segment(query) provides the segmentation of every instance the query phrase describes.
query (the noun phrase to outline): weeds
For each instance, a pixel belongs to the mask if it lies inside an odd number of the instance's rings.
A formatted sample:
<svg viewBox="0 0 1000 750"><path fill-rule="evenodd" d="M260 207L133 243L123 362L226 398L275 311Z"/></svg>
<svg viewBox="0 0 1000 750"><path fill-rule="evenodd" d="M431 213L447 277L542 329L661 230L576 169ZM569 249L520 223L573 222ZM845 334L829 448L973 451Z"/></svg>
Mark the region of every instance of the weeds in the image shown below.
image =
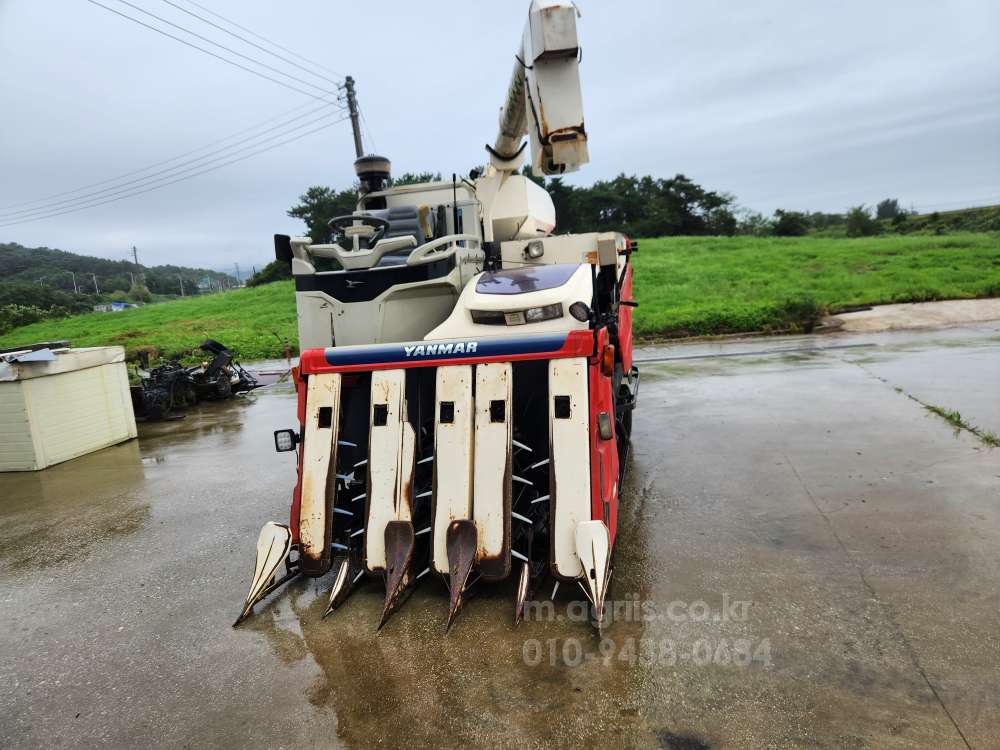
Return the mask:
<svg viewBox="0 0 1000 750"><path fill-rule="evenodd" d="M974 435L982 442L991 447L1000 447L1000 438L994 433L977 427L963 418L960 412L954 410L950 410L934 405L925 404L918 401L925 409L943 419L953 426L957 432L963 430L967 431Z"/></svg>

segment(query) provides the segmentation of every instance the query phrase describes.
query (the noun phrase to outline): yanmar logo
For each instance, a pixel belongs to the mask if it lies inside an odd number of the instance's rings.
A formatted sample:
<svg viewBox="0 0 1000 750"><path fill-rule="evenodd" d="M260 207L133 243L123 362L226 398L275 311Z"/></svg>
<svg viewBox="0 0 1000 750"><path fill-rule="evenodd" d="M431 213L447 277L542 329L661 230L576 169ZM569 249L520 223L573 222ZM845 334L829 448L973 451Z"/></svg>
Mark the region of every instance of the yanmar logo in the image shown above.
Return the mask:
<svg viewBox="0 0 1000 750"><path fill-rule="evenodd" d="M449 355L470 354L476 353L478 346L478 342L474 341L467 341L463 342L434 343L426 344L407 345L403 347L405 352L406 357L443 356Z"/></svg>

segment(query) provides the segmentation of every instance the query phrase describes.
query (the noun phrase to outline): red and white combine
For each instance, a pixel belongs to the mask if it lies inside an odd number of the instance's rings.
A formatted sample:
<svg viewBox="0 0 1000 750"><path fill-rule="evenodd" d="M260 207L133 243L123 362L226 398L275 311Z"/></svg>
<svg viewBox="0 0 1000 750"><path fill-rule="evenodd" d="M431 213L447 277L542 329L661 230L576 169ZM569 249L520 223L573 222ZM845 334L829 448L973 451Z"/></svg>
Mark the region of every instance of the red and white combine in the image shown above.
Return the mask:
<svg viewBox="0 0 1000 750"><path fill-rule="evenodd" d="M383 623L419 581L441 576L450 594L449 627L474 583L516 577L515 622L521 618L526 599L548 575L558 582L578 583L598 615L603 611L616 535L620 491L639 379L632 361L632 243L618 233L552 235L556 222L552 200L541 187L518 173L528 142L535 174L562 174L589 161L581 103L575 5L561 0L533 0L487 168L465 179L388 188L390 164L383 157L363 156L355 162L361 188L355 214L332 219L330 244L315 244L308 238L275 237L277 257L291 264L296 286L301 355L298 382L298 429L275 432L276 450L297 452L298 471L289 524L267 523L260 534L252 583L237 623L262 599L295 576L332 576L328 613L339 606L366 574L385 581Z"/></svg>

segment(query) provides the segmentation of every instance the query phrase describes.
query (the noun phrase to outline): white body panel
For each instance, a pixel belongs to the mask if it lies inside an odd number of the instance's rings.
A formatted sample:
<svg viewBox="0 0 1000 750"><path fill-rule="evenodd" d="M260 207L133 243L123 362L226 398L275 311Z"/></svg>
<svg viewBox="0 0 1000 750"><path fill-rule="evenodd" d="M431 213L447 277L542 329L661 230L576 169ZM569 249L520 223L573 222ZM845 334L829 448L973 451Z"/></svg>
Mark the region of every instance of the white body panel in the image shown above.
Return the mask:
<svg viewBox="0 0 1000 750"><path fill-rule="evenodd" d="M433 281L399 285L391 288L375 299L364 303L344 303L318 291L297 292L296 297L300 350L349 345L360 345L418 340L446 319L454 308L461 288L459 271L456 267L448 276Z"/></svg>
<svg viewBox="0 0 1000 750"><path fill-rule="evenodd" d="M341 387L341 375L335 374L315 374L308 379L303 448L301 493L299 520L300 552L303 556L319 561L325 553L327 517L326 497L328 484L333 487L330 471L336 472L337 433L339 428L339 411Z"/></svg>
<svg viewBox="0 0 1000 750"><path fill-rule="evenodd" d="M591 483L589 459L589 406L586 358L553 359L549 363L549 406L552 484L551 488L553 564L556 574L568 578L578 578L583 572L577 550L576 532L579 524L591 520ZM556 399L569 396L570 412L568 419L556 417Z"/></svg>
<svg viewBox="0 0 1000 750"><path fill-rule="evenodd" d="M576 28L577 9L574 3L561 0L535 0L531 6L522 44L523 59L529 66L525 72L527 95L531 104L527 109L528 125L526 129L531 143L532 165L536 174L574 171L589 161L587 138L584 127L582 97L579 76L579 45Z"/></svg>
<svg viewBox="0 0 1000 750"><path fill-rule="evenodd" d="M548 192L534 182L521 175L511 175L505 179L493 203L492 216L494 240L529 239L550 234L557 224L554 205Z"/></svg>
<svg viewBox="0 0 1000 750"><path fill-rule="evenodd" d="M493 336L512 336L588 329L588 321L578 321L569 314L568 307L575 302L581 301L589 305L593 295L590 265L583 264L577 269L565 284L555 288L514 295L478 293L475 287L478 277L468 284L462 293L453 311L443 323L432 330L426 338L430 340L473 337L478 338ZM471 310L497 311L512 312L534 307L560 303L563 307L563 317L517 326L477 324L472 319Z"/></svg>
<svg viewBox="0 0 1000 750"><path fill-rule="evenodd" d="M412 480L414 465L414 433L406 418L405 383L405 369L373 371L371 385L371 405L367 492L367 511L365 539L365 557L368 570L382 570L386 565L384 536L386 524L394 520L411 520L412 496ZM375 425L375 412L382 405L386 409L384 425Z"/></svg>
<svg viewBox="0 0 1000 750"><path fill-rule="evenodd" d="M472 519L473 437L474 418L472 393L473 379L473 368L469 365L439 367L436 374L434 477L433 564L436 571L446 575L449 571L446 543L448 526L452 520ZM454 404L451 422L441 422L441 402Z"/></svg>
<svg viewBox="0 0 1000 750"><path fill-rule="evenodd" d="M475 425L473 517L476 523L478 538L477 560L487 557L496 558L510 552L503 547L510 534L510 522L509 508L511 484L512 416L511 402L512 388L512 367L509 362L476 365ZM502 421L491 421L491 401L501 401L504 405Z"/></svg>
<svg viewBox="0 0 1000 750"><path fill-rule="evenodd" d="M616 232L590 232L577 234L557 235L545 238L540 240L544 248L544 253L541 258L534 260L526 259L525 252L528 244L527 240L517 239L501 242L501 257L504 268L514 268L525 264L526 260L533 264L542 263L546 264L567 263L588 263L603 244L613 243L618 251L625 251L625 236ZM619 269L624 268L625 258L621 254L618 258Z"/></svg>

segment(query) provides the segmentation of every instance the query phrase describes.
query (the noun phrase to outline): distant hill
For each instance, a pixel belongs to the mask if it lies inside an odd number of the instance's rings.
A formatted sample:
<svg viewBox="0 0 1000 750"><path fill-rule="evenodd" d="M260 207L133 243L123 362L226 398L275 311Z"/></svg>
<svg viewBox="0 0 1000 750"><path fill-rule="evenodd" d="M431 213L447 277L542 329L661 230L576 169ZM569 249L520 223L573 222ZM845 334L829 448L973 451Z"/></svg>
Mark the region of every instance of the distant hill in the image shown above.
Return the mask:
<svg viewBox="0 0 1000 750"><path fill-rule="evenodd" d="M928 213L909 217L904 221L892 227L900 233L925 232L941 233L967 231L975 232L1000 231L1000 205L994 205Z"/></svg>
<svg viewBox="0 0 1000 750"><path fill-rule="evenodd" d="M180 293L180 276L183 280L186 294L196 294L199 284L206 282L211 286L235 286L237 281L233 275L209 269L169 265L136 268L135 264L122 260L110 260L42 247L28 248L15 243L0 243L0 284L15 282L27 282L50 289L72 293L74 289L72 275L68 272L74 272L80 292L90 294L95 293L93 274L97 276L97 285L103 295L116 291L127 292L133 283L130 274L141 273L148 289L154 294L175 295ZM21 304L31 304L27 300Z"/></svg>

